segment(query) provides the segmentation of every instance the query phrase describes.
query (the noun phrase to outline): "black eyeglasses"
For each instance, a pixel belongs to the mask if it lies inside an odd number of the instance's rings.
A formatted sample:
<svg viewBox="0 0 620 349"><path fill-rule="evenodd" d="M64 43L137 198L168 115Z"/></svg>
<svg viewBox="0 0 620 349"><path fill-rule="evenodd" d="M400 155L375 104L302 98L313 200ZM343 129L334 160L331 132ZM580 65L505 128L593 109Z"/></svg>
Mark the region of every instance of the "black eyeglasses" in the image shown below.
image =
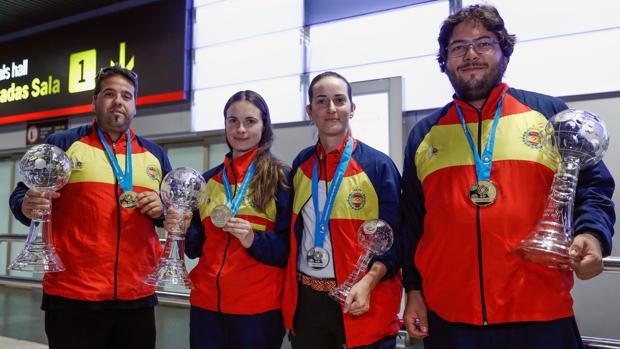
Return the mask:
<svg viewBox="0 0 620 349"><path fill-rule="evenodd" d="M490 38L481 38L473 41L457 42L448 46L446 50L449 57L459 57L463 56L468 52L470 48L473 48L476 53L481 54L485 54L490 52L494 49L494 45L498 44L498 40Z"/></svg>

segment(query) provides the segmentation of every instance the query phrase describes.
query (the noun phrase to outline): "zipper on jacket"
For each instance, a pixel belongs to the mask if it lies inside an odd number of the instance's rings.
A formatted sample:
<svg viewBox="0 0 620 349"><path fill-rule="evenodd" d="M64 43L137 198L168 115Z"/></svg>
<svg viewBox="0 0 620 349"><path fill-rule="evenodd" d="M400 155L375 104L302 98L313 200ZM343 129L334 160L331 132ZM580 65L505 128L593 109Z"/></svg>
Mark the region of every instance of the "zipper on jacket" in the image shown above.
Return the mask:
<svg viewBox="0 0 620 349"><path fill-rule="evenodd" d="M231 241L231 235L227 233L227 241L221 265L218 271L216 278L217 300L217 306L218 312L222 312L221 309L221 298L220 277L222 272L226 261L227 254ZM236 173L234 169L234 163L231 157L231 168L235 185L233 193L233 197L237 196L236 195L237 189L237 178ZM226 167L224 164L223 171L226 171Z"/></svg>
<svg viewBox="0 0 620 349"><path fill-rule="evenodd" d="M222 312L221 309L221 296L220 281L220 277L225 264L226 259L231 240L231 235L227 234L228 236L227 243L225 248L223 257L221 265L216 277L217 300L217 306L218 312Z"/></svg>
<svg viewBox="0 0 620 349"><path fill-rule="evenodd" d="M115 177L115 184L114 189L116 205L117 221L117 239L115 260L114 273L114 289L113 300L116 300L117 296L118 288L118 277L119 255L120 249L121 227L121 213L119 204L118 185L118 181ZM112 142L113 154L116 155L116 142Z"/></svg>
<svg viewBox="0 0 620 349"><path fill-rule="evenodd" d="M483 274L482 238L481 230L480 213L480 206L476 206L476 223L477 229L478 251L478 258L480 290L480 297L481 301L482 313L483 325L488 325L487 311L485 301L484 289ZM478 153L481 157L482 131L482 114L481 110L478 110L478 135L477 139L478 145Z"/></svg>

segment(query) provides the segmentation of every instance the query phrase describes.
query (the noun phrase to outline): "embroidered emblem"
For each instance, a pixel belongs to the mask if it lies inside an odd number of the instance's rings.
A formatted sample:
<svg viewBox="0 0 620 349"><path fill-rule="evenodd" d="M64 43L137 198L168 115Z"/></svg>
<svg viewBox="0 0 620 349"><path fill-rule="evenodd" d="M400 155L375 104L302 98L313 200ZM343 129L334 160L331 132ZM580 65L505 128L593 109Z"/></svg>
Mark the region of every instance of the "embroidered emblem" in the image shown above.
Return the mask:
<svg viewBox="0 0 620 349"><path fill-rule="evenodd" d="M433 156L438 153L438 149L434 147L431 145L428 149L428 156L429 160L432 159Z"/></svg>
<svg viewBox="0 0 620 349"><path fill-rule="evenodd" d="M366 197L362 190L360 189L354 189L348 196L347 200L350 207L355 210L361 210L365 205L366 201Z"/></svg>
<svg viewBox="0 0 620 349"><path fill-rule="evenodd" d="M523 143L529 147L534 149L538 149L542 148L544 135L543 134L540 130L533 128L531 128L523 133L522 138Z"/></svg>
<svg viewBox="0 0 620 349"><path fill-rule="evenodd" d="M71 157L70 162L71 162L71 166L72 170L81 170L82 168L83 163L76 157Z"/></svg>
<svg viewBox="0 0 620 349"><path fill-rule="evenodd" d="M159 181L160 178L159 173L156 166L154 165L148 165L146 168L146 173L148 177L152 179L152 180Z"/></svg>

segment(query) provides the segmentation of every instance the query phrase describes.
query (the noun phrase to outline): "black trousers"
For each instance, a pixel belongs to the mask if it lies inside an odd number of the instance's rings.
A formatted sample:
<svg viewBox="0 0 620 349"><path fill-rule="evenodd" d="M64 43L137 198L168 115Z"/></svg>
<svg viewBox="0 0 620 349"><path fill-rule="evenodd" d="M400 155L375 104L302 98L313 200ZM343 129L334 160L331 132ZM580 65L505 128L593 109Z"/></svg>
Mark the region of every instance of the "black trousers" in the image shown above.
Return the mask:
<svg viewBox="0 0 620 349"><path fill-rule="evenodd" d="M529 322L512 323L480 326L449 322L443 319L433 312L429 311L429 337L424 339L424 349L557 349L580 349L584 348L574 317L563 318L551 321Z"/></svg>
<svg viewBox="0 0 620 349"><path fill-rule="evenodd" d="M295 335L290 336L291 344L293 349L341 349L346 348L346 342L342 312L339 304L330 298L327 292L318 292L307 286L300 283L298 286L299 291L298 298L298 303L294 321ZM394 349L396 344L396 337L386 337L372 344L356 347L356 349Z"/></svg>
<svg viewBox="0 0 620 349"><path fill-rule="evenodd" d="M45 311L45 329L48 339L50 349L154 349L156 335L154 311L153 307L133 309L100 309L96 310L86 309L54 309Z"/></svg>

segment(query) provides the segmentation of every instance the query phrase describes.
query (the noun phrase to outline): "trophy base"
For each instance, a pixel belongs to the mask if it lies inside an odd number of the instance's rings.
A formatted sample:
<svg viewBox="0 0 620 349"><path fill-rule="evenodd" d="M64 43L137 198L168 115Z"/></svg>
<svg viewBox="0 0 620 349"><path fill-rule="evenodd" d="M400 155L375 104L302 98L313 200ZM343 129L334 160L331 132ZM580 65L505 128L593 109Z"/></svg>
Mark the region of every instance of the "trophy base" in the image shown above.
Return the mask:
<svg viewBox="0 0 620 349"><path fill-rule="evenodd" d="M559 269L569 269L571 259L569 253L569 246L560 242L548 240L522 240L519 245L514 248L514 252L526 260L552 268Z"/></svg>
<svg viewBox="0 0 620 349"><path fill-rule="evenodd" d="M67 270L53 248L52 249L43 247L32 247L32 244L30 248L22 250L16 259L9 265L8 269L16 271L26 271L35 273L58 272Z"/></svg>
<svg viewBox="0 0 620 349"><path fill-rule="evenodd" d="M350 288L339 286L329 291L328 296L329 294L329 297L338 302L342 304L344 304L346 300L346 299L350 292Z"/></svg>
<svg viewBox="0 0 620 349"><path fill-rule="evenodd" d="M180 263L176 260L174 261L160 262L160 263L154 272L148 275L148 276L144 281L144 283L151 286L172 287L182 286L188 289L192 289L194 288L193 284L185 267L184 263Z"/></svg>

